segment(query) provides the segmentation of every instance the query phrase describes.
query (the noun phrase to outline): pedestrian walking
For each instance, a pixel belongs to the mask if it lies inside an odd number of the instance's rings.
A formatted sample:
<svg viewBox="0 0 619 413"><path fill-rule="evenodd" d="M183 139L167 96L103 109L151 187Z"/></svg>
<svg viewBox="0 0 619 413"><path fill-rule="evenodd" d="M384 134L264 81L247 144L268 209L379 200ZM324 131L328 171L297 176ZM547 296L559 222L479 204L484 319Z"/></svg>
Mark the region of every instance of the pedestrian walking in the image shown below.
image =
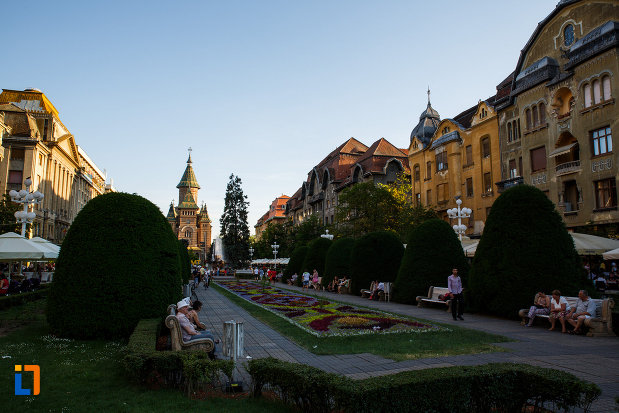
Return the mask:
<svg viewBox="0 0 619 413"><path fill-rule="evenodd" d="M454 320L464 320L462 316L463 314L463 293L462 281L458 274L458 268L452 269L452 274L448 278L448 289L453 297L451 302L451 306L452 314Z"/></svg>

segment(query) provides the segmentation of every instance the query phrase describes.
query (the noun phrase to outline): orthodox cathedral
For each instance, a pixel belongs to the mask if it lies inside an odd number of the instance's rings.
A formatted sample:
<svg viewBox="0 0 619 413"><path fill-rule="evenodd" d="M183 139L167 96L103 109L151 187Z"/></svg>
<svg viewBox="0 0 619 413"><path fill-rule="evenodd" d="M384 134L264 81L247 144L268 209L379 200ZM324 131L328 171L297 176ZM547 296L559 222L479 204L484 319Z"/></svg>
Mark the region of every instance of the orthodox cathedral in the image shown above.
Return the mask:
<svg viewBox="0 0 619 413"><path fill-rule="evenodd" d="M200 208L197 203L198 193L200 186L196 179L192 165L191 155L189 154L186 168L177 187L179 192L179 204L175 208L173 200L170 206L167 216L167 218L172 228L178 239L184 239L188 241L188 248L198 254L201 260L204 261L208 250L211 244L211 221L208 215L206 204L204 202Z"/></svg>

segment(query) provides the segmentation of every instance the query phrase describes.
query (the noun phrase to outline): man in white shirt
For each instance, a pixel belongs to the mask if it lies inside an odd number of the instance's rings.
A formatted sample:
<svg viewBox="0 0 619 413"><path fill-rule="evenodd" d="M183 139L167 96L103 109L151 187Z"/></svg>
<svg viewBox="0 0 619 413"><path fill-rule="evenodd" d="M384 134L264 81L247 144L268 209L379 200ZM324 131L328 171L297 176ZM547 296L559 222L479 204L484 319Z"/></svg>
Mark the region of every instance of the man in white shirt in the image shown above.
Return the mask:
<svg viewBox="0 0 619 413"><path fill-rule="evenodd" d="M462 316L463 314L463 297L462 293L463 289L461 279L458 274L458 269L454 268L451 275L448 278L448 290L453 296L451 304L452 314L454 320L464 320Z"/></svg>

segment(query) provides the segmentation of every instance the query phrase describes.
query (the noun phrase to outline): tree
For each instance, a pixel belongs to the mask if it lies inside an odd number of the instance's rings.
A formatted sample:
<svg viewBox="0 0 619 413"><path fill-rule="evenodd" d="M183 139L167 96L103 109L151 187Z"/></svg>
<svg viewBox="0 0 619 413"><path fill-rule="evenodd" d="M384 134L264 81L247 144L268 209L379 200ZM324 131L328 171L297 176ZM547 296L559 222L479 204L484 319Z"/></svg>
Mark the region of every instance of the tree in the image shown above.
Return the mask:
<svg viewBox="0 0 619 413"><path fill-rule="evenodd" d="M231 173L229 182L226 189L224 210L220 220L221 232L221 236L225 250L227 262L234 268L239 268L249 260L249 228L247 218L248 213L247 210L249 203L241 187L241 179Z"/></svg>
<svg viewBox="0 0 619 413"><path fill-rule="evenodd" d="M18 210L22 208L22 205L11 201L9 194L4 194L0 200L0 231L3 233L8 232L12 232L21 233L21 225L16 223L16 219L14 213Z"/></svg>
<svg viewBox="0 0 619 413"><path fill-rule="evenodd" d="M396 277L404 251L403 245L398 236L391 232L381 231L368 234L361 238L355 243L351 255L352 279L352 291L356 292L363 288L369 288L372 281L378 280L384 282L391 282L395 281Z"/></svg>
<svg viewBox="0 0 619 413"><path fill-rule="evenodd" d="M335 241L334 241L327 252L325 260L325 269L321 281L323 286L327 286L333 279L336 276L340 277L345 276L350 277L352 273L351 268L351 255L355 242L354 238L341 238Z"/></svg>
<svg viewBox="0 0 619 413"><path fill-rule="evenodd" d="M325 228L322 224L320 219L317 214L313 214L306 218L303 222L297 226L293 228L291 236L294 238L295 248L300 246L307 245L313 240L317 238L325 232Z"/></svg>
<svg viewBox="0 0 619 413"><path fill-rule="evenodd" d="M568 233L561 217L548 197L537 188L526 185L517 185L504 192L494 203L486 222L483 235L477 247L469 277L470 301L477 309L506 317L517 318L518 310L528 305L537 291L549 292L557 288L565 295L576 295L579 289L589 286L572 238Z"/></svg>
<svg viewBox="0 0 619 413"><path fill-rule="evenodd" d="M328 239L319 237L309 243L308 250L303 263L302 270L312 273L315 268L321 276L324 274L325 260L327 252L332 243L332 241Z"/></svg>
<svg viewBox="0 0 619 413"><path fill-rule="evenodd" d="M289 263L285 270L284 276L287 280L291 275L295 274L295 273L299 275L306 255L309 248L306 246L302 246L296 248L291 255ZM300 277L299 278L297 281L299 281Z"/></svg>
<svg viewBox="0 0 619 413"><path fill-rule="evenodd" d="M164 317L168 304L176 303L181 297L181 272L179 256L179 243L168 222L156 205L139 196L122 193L108 193L97 197L88 202L75 218L66 235L56 265L54 280L49 291L46 314L51 331L61 337L115 339L128 338L140 319Z"/></svg>
<svg viewBox="0 0 619 413"><path fill-rule="evenodd" d="M388 190L383 187L376 186L371 182L358 183L344 190L339 197L338 204L335 212L335 216L338 232L346 236L358 237L373 232L387 229L391 227L396 223L393 221L396 214L395 202Z"/></svg>
<svg viewBox="0 0 619 413"><path fill-rule="evenodd" d="M464 281L468 272L468 265L460 241L452 228L447 222L437 219L432 219L421 224L413 230L409 238L394 286L394 300L403 303L411 304L416 303L416 297L420 295L426 295L430 286L446 286L448 277L453 268L458 268L460 275Z"/></svg>

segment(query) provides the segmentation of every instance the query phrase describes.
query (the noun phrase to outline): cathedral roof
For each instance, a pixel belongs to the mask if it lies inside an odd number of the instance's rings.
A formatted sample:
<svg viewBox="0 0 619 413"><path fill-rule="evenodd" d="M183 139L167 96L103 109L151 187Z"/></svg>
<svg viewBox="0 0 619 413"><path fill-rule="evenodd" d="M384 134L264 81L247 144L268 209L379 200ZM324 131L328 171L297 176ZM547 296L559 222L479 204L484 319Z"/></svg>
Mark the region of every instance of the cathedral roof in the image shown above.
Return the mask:
<svg viewBox="0 0 619 413"><path fill-rule="evenodd" d="M199 209L199 208L196 203L192 194L188 191L185 195L184 199L182 201L178 206L178 209Z"/></svg>
<svg viewBox="0 0 619 413"><path fill-rule="evenodd" d="M440 121L440 116L438 112L431 107L430 101L429 101L426 109L420 116L419 123L415 127L412 132L410 138L412 144L413 138L418 138L425 146L428 144L437 128Z"/></svg>
<svg viewBox="0 0 619 413"><path fill-rule="evenodd" d="M169 210L166 217L168 220L172 221L176 219L176 213L173 202L172 204L171 202Z"/></svg>
<svg viewBox="0 0 619 413"><path fill-rule="evenodd" d="M177 188L181 188L185 187L190 188L196 188L200 189L200 187L195 176L192 166L191 156L189 155L187 162L187 166L183 175L177 187Z"/></svg>
<svg viewBox="0 0 619 413"><path fill-rule="evenodd" d="M203 202L202 207L200 213L200 222L206 222L210 223L211 221L208 215L207 206Z"/></svg>

